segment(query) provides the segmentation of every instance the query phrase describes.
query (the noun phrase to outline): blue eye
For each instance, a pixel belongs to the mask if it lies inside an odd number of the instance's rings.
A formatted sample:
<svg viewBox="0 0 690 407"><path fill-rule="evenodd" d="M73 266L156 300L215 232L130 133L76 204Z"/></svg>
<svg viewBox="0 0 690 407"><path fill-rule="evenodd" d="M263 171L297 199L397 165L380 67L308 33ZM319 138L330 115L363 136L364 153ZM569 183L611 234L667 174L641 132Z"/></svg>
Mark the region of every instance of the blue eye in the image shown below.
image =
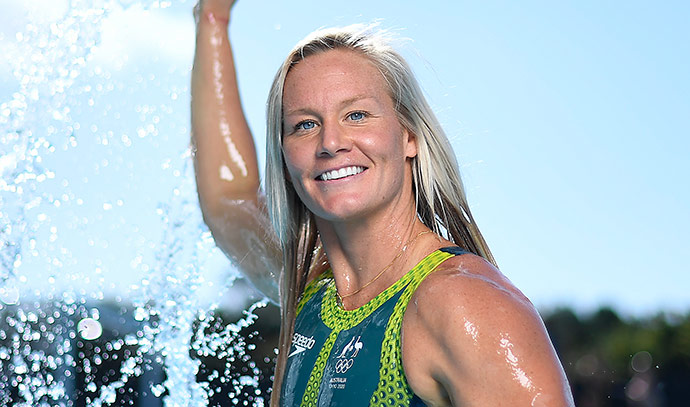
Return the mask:
<svg viewBox="0 0 690 407"><path fill-rule="evenodd" d="M350 120L359 121L364 119L365 117L365 113L363 112L353 112L349 114L348 117Z"/></svg>
<svg viewBox="0 0 690 407"><path fill-rule="evenodd" d="M314 128L316 124L315 123L315 122L308 120L298 123L295 127L295 130L309 130Z"/></svg>

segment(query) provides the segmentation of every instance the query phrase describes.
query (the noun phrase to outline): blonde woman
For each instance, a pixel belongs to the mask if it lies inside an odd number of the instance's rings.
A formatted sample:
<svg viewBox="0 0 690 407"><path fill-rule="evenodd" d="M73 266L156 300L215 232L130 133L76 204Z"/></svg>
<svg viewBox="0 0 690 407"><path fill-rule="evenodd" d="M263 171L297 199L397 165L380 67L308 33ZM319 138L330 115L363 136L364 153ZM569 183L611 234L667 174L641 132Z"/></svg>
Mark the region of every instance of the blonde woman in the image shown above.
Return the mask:
<svg viewBox="0 0 690 407"><path fill-rule="evenodd" d="M261 189L253 140L242 110L228 35L231 0L205 0L196 5L197 45L192 80L192 123L199 198L204 217L219 246L260 290L282 306L281 336L271 406L420 406L573 406L566 378L537 312L526 297L501 274L468 208L453 151L405 61L390 47L384 35L361 25L315 32L297 45L277 72L268 100L266 192Z"/></svg>

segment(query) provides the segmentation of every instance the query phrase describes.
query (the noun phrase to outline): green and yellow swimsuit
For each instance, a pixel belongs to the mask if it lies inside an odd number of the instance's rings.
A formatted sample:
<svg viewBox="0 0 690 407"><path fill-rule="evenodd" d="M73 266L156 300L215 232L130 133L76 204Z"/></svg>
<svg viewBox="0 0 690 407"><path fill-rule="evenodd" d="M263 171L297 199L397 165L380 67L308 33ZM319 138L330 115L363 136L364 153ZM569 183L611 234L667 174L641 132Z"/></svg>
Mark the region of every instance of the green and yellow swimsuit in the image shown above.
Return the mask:
<svg viewBox="0 0 690 407"><path fill-rule="evenodd" d="M413 393L406 380L402 365L400 341L402 320L409 300L419 285L437 266L450 257L468 253L457 247L450 247L437 250L427 256L404 276L365 305L355 310L347 311L337 304L334 280L331 271L324 273L308 285L298 305L295 329L281 392L281 406L423 406L422 401Z"/></svg>

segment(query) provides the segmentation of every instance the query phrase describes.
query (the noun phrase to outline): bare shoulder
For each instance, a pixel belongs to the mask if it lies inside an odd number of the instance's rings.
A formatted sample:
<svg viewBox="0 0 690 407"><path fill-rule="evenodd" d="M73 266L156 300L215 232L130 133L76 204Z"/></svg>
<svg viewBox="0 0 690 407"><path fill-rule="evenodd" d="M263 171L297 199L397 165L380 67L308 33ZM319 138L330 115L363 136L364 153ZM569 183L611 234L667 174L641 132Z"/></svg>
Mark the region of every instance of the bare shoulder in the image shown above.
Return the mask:
<svg viewBox="0 0 690 407"><path fill-rule="evenodd" d="M414 303L423 307L435 309L435 315L439 312L446 313L450 316L457 315L457 307L461 306L475 315L475 319L487 319L493 321L509 315L512 321L517 312L525 317L538 316L534 307L527 297L505 276L498 269L481 257L471 254L466 254L452 257L441 264L420 285L413 296Z"/></svg>
<svg viewBox="0 0 690 407"><path fill-rule="evenodd" d="M403 324L403 362L410 386L430 405L498 405L571 406L572 401L565 376L538 312L529 300L497 269L481 257L470 254L452 257L443 263L421 283L408 305Z"/></svg>
<svg viewBox="0 0 690 407"><path fill-rule="evenodd" d="M452 339L453 344L474 347L488 340L497 340L496 336L539 335L545 331L538 313L528 298L503 275L498 269L479 256L468 254L452 257L443 263L421 283L413 295L409 304L405 322L414 323L418 331L423 332L438 341L448 341Z"/></svg>

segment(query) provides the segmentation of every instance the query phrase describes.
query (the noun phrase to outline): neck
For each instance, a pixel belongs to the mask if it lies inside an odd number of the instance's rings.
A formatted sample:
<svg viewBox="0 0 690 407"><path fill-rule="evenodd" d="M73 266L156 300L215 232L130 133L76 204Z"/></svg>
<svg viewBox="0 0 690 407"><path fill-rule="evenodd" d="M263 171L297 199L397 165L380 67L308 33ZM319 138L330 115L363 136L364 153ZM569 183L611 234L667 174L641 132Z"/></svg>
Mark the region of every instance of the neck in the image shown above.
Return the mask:
<svg viewBox="0 0 690 407"><path fill-rule="evenodd" d="M379 216L374 219L338 223L328 222L317 219L317 224L326 253L333 272L338 293L343 297L343 305L347 310L363 305L405 274L410 268L420 260L429 248L429 242L435 242L440 248L440 239L434 239L426 226L419 221L413 207L411 211L397 212L397 216Z"/></svg>

